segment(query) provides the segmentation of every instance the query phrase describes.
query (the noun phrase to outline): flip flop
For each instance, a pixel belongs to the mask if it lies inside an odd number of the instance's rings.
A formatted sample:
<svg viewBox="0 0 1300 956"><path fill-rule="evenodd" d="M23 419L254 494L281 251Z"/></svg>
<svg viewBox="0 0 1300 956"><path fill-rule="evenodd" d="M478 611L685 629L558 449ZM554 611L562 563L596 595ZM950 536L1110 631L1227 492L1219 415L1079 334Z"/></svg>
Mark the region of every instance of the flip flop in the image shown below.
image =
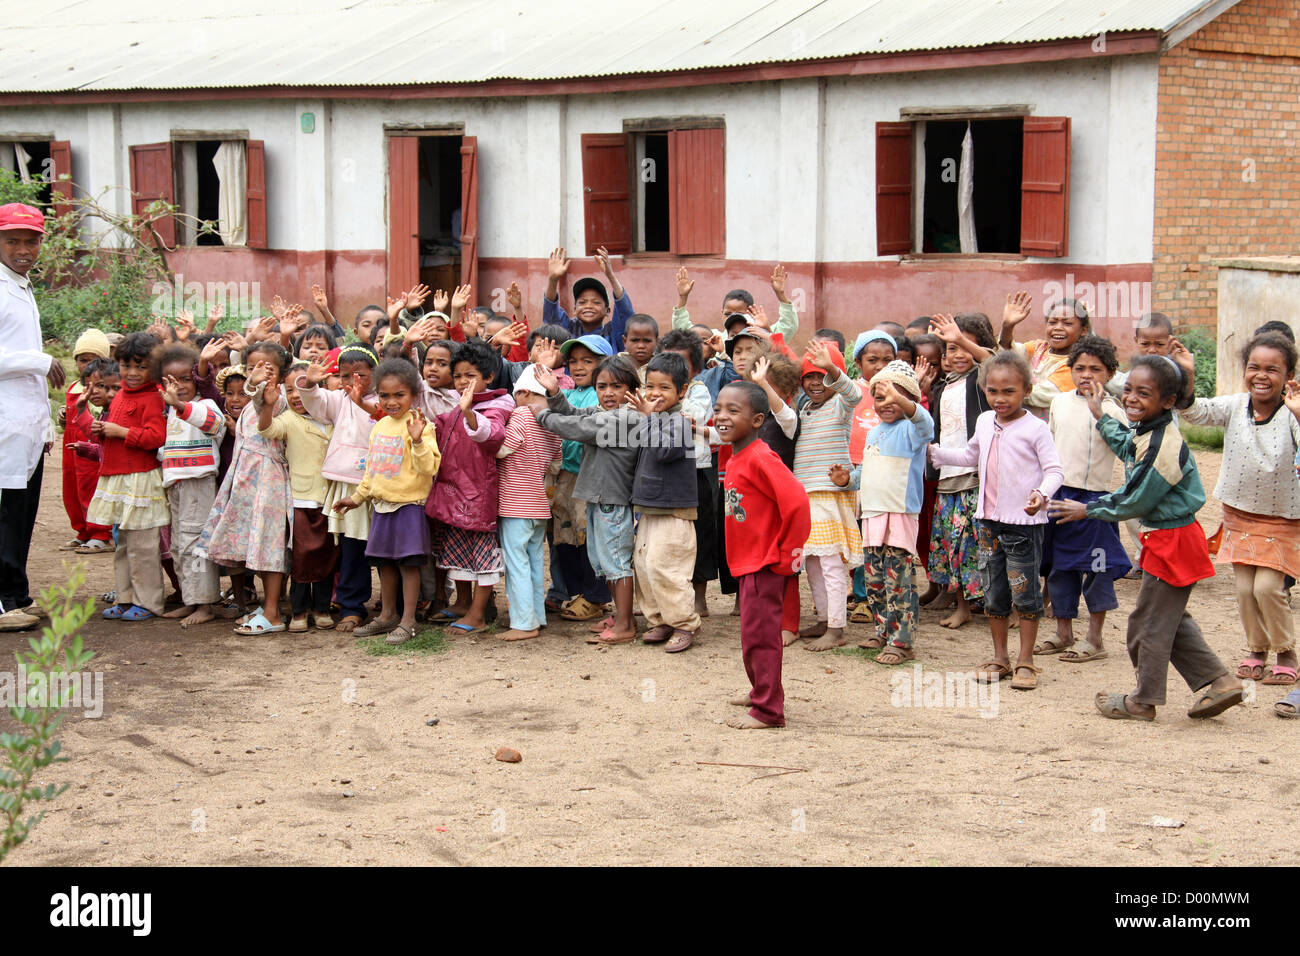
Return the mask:
<svg viewBox="0 0 1300 956"><path fill-rule="evenodd" d="M1009 664L1005 664L999 661L990 659L978 666L976 673L977 680L982 683L995 683L1008 678L1012 676L1012 670Z"/></svg>
<svg viewBox="0 0 1300 956"><path fill-rule="evenodd" d="M1236 672L1237 677L1243 679L1248 679L1259 680L1263 677L1265 666L1265 660L1257 657L1249 657L1242 660L1239 665Z"/></svg>
<svg viewBox="0 0 1300 956"><path fill-rule="evenodd" d="M915 659L914 649L891 644L887 646L874 659L875 663L887 666L896 666ZM890 657L894 659L881 659Z"/></svg>
<svg viewBox="0 0 1300 956"><path fill-rule="evenodd" d="M1045 639L1034 647L1033 652L1034 656L1044 656L1060 654L1066 650L1073 646L1073 641L1066 643L1056 636L1052 636Z"/></svg>
<svg viewBox="0 0 1300 956"><path fill-rule="evenodd" d="M592 633L598 634L609 628L613 627L615 623L615 618L610 616L595 624L589 626L588 630Z"/></svg>
<svg viewBox="0 0 1300 956"><path fill-rule="evenodd" d="M1014 689L1021 690L1036 689L1039 685L1038 675L1042 671L1034 665L1022 664L1015 664L1013 670L1013 674L1010 686ZM1029 671L1030 675L1026 678L1021 677L1021 671Z"/></svg>
<svg viewBox="0 0 1300 956"><path fill-rule="evenodd" d="M1300 688L1292 691L1282 700L1274 703L1273 710L1278 717L1292 719L1300 717Z"/></svg>
<svg viewBox="0 0 1300 956"><path fill-rule="evenodd" d="M1075 647L1071 647L1062 651L1059 660L1066 663L1081 663L1108 658L1108 652L1093 645L1086 640L1081 642Z"/></svg>
<svg viewBox="0 0 1300 956"><path fill-rule="evenodd" d="M255 636L286 631L286 626L283 622L273 626L263 614L259 614L245 624L234 628L234 633L244 636Z"/></svg>
<svg viewBox="0 0 1300 956"><path fill-rule="evenodd" d="M121 614L121 619L134 622L144 621L153 618L155 615L148 610L137 605L132 605L130 608Z"/></svg>
<svg viewBox="0 0 1300 956"><path fill-rule="evenodd" d="M448 608L443 608L428 616L430 621L440 621L444 620L451 621L459 620L459 615L449 612Z"/></svg>
<svg viewBox="0 0 1300 956"><path fill-rule="evenodd" d="M857 647L869 650L876 649L881 649L885 647L887 642L882 638L877 635L866 638L857 644Z"/></svg>
<svg viewBox="0 0 1300 956"><path fill-rule="evenodd" d="M120 620L123 616L125 612L130 606L128 605L115 604L102 612L102 618L109 620Z"/></svg>
<svg viewBox="0 0 1300 956"><path fill-rule="evenodd" d="M472 634L477 633L482 630L482 628L462 623L458 621L457 622L447 625L448 629L457 630L467 634Z"/></svg>
<svg viewBox="0 0 1300 956"><path fill-rule="evenodd" d="M1099 693L1095 695L1094 702L1097 710L1104 716L1111 719L1130 720L1145 722L1154 722L1154 716L1137 715L1128 711L1125 705L1126 695L1122 693Z"/></svg>
<svg viewBox="0 0 1300 956"><path fill-rule="evenodd" d="M1242 702L1244 691L1241 687L1217 693L1207 690L1199 696L1197 701L1187 712L1188 717L1194 719L1202 719L1213 717Z"/></svg>
<svg viewBox="0 0 1300 956"><path fill-rule="evenodd" d="M613 645L632 643L636 636L616 637L613 628L606 628L599 634L594 634L586 640L588 644Z"/></svg>
<svg viewBox="0 0 1300 956"><path fill-rule="evenodd" d="M1277 685L1288 686L1296 684L1298 675L1297 668L1276 664L1269 668L1269 675L1260 682L1266 685Z"/></svg>

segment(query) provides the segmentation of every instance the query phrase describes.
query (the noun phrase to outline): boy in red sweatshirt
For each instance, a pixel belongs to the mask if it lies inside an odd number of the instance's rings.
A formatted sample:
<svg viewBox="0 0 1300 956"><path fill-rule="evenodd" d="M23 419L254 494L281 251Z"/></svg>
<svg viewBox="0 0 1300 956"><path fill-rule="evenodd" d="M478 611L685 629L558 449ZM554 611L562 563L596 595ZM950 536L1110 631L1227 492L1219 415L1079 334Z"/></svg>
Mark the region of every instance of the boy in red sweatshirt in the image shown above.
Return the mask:
<svg viewBox="0 0 1300 956"><path fill-rule="evenodd" d="M752 691L731 703L750 708L747 714L727 722L737 729L761 729L784 726L782 664L781 614L786 588L798 584L794 575L802 563L802 548L810 532L809 501L802 484L757 434L771 408L764 390L753 382L736 381L720 390L714 409L714 427L723 442L730 444L732 453L723 485L727 562L739 586L742 656Z"/></svg>

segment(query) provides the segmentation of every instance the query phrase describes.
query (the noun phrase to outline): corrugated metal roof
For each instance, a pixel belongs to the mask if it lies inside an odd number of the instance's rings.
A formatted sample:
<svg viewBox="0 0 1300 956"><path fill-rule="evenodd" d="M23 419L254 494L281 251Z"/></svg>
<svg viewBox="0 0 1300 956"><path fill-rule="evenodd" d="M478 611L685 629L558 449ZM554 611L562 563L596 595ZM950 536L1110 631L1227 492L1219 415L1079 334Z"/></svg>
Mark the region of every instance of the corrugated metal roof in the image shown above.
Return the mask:
<svg viewBox="0 0 1300 956"><path fill-rule="evenodd" d="M492 79L542 80L684 70L923 50L937 50L1088 37L1105 32L1166 31L1211 3L1201 0L777 0L754 6L751 0L623 0L599 5L588 0L216 0L209 2L164 0L0 0L0 90L10 92L294 86L371 86L476 82Z"/></svg>

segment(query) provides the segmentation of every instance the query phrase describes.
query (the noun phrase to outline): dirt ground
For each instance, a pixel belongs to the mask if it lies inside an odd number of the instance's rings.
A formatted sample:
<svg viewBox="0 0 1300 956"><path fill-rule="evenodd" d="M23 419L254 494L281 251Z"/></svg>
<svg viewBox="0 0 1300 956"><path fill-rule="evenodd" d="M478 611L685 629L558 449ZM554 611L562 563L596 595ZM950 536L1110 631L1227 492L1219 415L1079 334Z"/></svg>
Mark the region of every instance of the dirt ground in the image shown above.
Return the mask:
<svg viewBox="0 0 1300 956"><path fill-rule="evenodd" d="M858 654L786 651L787 729L746 733L726 728L727 698L746 687L730 600L712 592L705 639L681 656L638 644L599 650L584 643L580 625L553 625L540 640L518 644L462 637L442 653L368 657L353 638L331 632L239 638L222 622L184 633L172 622L121 624L94 619L83 633L104 677L103 717L70 716L62 736L69 761L45 779L72 784L10 863L42 865L257 864L967 864L1234 865L1300 862L1288 828L1275 815L1300 782L1293 754L1300 725L1275 718L1270 706L1285 690L1259 686L1257 701L1202 723L1186 718L1189 690L1171 673L1170 702L1154 725L1104 720L1092 710L1095 691L1132 689L1123 637L1137 582L1123 581L1120 610L1107 622L1108 660L1077 666L1044 657L1041 689L1025 693L1000 685L995 717L970 706L894 706L890 697L926 703L890 685L916 673L877 666ZM988 656L990 641L983 621L949 633L926 611L916 647L925 674L969 671ZM1234 665L1242 642L1229 571L1195 590L1192 607L1213 647ZM49 467L30 571L35 586L58 580L63 556L52 549L70 536L59 499L58 467ZM88 558L90 593L111 588L111 557ZM1198 451L1203 479L1212 490L1220 456ZM1219 508L1212 500L1200 517L1210 532L1219 524ZM501 745L522 751L521 764L496 762ZM26 637L0 634L4 660ZM1153 827L1153 816L1184 821L1180 828Z"/></svg>

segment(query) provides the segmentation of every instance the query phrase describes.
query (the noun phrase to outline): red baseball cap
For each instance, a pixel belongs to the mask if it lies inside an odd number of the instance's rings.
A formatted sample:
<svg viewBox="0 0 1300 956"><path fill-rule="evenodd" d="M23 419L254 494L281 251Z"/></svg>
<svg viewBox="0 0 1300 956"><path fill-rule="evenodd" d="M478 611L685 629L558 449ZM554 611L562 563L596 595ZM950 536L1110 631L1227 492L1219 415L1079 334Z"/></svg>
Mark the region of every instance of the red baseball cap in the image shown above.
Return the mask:
<svg viewBox="0 0 1300 956"><path fill-rule="evenodd" d="M21 203L10 203L0 207L0 231L25 230L36 232L41 235L45 235L44 216L42 212L35 208Z"/></svg>

